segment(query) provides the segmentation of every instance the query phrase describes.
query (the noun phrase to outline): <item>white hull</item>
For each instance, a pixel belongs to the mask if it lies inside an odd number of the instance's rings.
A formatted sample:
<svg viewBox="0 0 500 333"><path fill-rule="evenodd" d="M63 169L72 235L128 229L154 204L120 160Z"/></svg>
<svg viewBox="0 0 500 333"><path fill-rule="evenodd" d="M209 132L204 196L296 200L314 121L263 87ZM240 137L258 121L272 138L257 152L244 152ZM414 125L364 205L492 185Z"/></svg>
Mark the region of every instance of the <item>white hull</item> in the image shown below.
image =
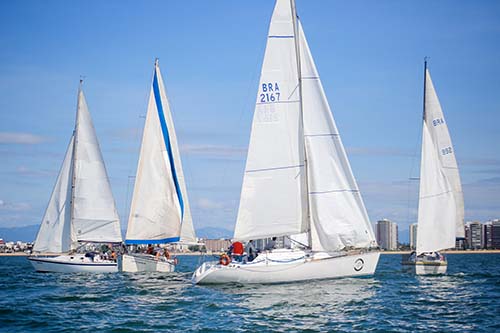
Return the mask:
<svg viewBox="0 0 500 333"><path fill-rule="evenodd" d="M41 272L77 273L87 272L98 273L109 273L118 272L118 266L116 262L107 260L92 261L91 259L81 254L77 254L75 255L63 255L55 257L41 257L33 256L28 258L36 271Z"/></svg>
<svg viewBox="0 0 500 333"><path fill-rule="evenodd" d="M445 274L447 270L447 260L430 260L416 259L410 258L412 259L403 258L402 265L408 270L412 273L419 275L434 275Z"/></svg>
<svg viewBox="0 0 500 333"><path fill-rule="evenodd" d="M194 273L192 279L194 283L205 284L237 283L248 284L256 283L257 284L290 282L310 280L372 275L375 271L379 258L380 252L371 252L354 254L346 253L333 256L326 253L316 253L288 250L276 250L269 253L262 253L251 263L231 263L226 266L215 263L203 263Z"/></svg>
<svg viewBox="0 0 500 333"><path fill-rule="evenodd" d="M175 268L174 260L168 260L164 258L157 258L153 255L141 254L124 254L121 258L121 270L124 272L174 272Z"/></svg>

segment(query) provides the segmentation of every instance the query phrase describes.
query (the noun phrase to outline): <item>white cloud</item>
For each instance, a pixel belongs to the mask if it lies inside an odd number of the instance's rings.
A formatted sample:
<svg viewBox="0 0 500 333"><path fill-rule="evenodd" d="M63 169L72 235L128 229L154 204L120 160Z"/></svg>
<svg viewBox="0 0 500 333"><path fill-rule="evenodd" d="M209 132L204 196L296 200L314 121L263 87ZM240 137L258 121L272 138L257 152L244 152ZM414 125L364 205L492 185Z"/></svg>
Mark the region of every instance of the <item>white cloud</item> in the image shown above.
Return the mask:
<svg viewBox="0 0 500 333"><path fill-rule="evenodd" d="M3 200L0 200L0 211L28 211L32 208L30 204L21 202L19 203L15 203L7 202Z"/></svg>
<svg viewBox="0 0 500 333"><path fill-rule="evenodd" d="M42 136L37 135L28 133L14 132L0 132L0 144L24 144L28 145L39 144L47 141L47 138Z"/></svg>
<svg viewBox="0 0 500 333"><path fill-rule="evenodd" d="M222 203L216 202L206 198L200 198L197 202L197 207L199 207L201 209L208 210L215 209L219 209L223 208L224 205Z"/></svg>

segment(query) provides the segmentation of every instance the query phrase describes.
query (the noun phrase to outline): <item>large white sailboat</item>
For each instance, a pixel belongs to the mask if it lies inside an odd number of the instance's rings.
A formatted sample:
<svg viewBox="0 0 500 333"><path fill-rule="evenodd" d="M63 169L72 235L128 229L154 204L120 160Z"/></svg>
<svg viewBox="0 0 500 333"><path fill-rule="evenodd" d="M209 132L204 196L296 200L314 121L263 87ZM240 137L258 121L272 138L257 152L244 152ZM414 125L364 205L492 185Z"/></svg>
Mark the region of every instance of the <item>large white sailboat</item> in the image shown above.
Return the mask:
<svg viewBox="0 0 500 333"><path fill-rule="evenodd" d="M438 251L455 247L456 238L464 238L464 202L458 167L448 128L427 66L427 60L424 64L424 102L422 143L420 177L420 186L417 229L417 237L416 252L407 258L403 257L403 265L408 265L418 274L442 274L447 272L447 260Z"/></svg>
<svg viewBox="0 0 500 333"><path fill-rule="evenodd" d="M302 234L306 240L304 248L278 249L262 252L251 262L205 262L195 271L192 278L194 283L273 283L354 276L370 275L374 273L379 259L379 252L369 250L376 247L376 242L370 222L325 95L300 22L296 14L294 0L277 0L270 25L257 98L234 238L243 241L279 236L288 236L295 239Z"/></svg>
<svg viewBox="0 0 500 333"><path fill-rule="evenodd" d="M81 80L78 96L76 120L75 127L61 168L38 233L34 246L35 255L28 258L37 271L52 272L118 272L116 260L106 259L98 253L90 253L86 254L76 253L78 247L86 243L122 243L119 219L106 170L92 121L82 89ZM62 255L54 257L40 256L35 253L58 253Z"/></svg>
<svg viewBox="0 0 500 333"><path fill-rule="evenodd" d="M125 243L129 245L146 244L162 244L175 242L186 243L195 243L196 241L177 140L169 105L158 62L156 59L154 67L154 72L144 130L128 224ZM162 255L155 255L143 253L129 253L123 255L121 262L123 271L128 272L152 271L167 272L173 272L175 268L175 260Z"/></svg>

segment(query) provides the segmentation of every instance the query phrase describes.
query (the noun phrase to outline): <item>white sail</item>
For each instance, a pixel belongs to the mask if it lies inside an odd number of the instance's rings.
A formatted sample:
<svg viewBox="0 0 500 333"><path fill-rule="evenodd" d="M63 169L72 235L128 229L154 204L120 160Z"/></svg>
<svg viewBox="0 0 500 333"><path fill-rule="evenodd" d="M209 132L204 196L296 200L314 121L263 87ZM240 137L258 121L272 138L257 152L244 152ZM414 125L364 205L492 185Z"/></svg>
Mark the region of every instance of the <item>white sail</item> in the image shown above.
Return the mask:
<svg viewBox="0 0 500 333"><path fill-rule="evenodd" d="M459 174L453 147L443 113L428 70L425 70L425 97L421 163L419 204L418 215L417 253L430 252L455 247L455 237L464 237L463 221L464 217L464 205Z"/></svg>
<svg viewBox="0 0 500 333"><path fill-rule="evenodd" d="M184 233L187 239L194 236L194 231L189 230L192 224L178 149L171 114L161 74L157 63L155 63L155 69L144 130L133 196L126 237L126 243L131 244L176 242L180 240L181 230L181 223L184 218L188 227Z"/></svg>
<svg viewBox="0 0 500 333"><path fill-rule="evenodd" d="M122 242L119 218L112 193L108 177L95 131L83 92L81 89L79 93L75 136L74 171L73 211L72 218L73 227L78 241L101 242Z"/></svg>
<svg viewBox="0 0 500 333"><path fill-rule="evenodd" d="M312 238L312 250L336 251L347 247L367 247L376 245L376 241L362 198L352 171L326 97L303 31L299 21L299 41L301 68L304 133L306 149L311 222Z"/></svg>
<svg viewBox="0 0 500 333"><path fill-rule="evenodd" d="M74 248L76 243L76 237L72 235L71 218L71 182L73 165L72 161L74 145L74 137L72 136L66 152L64 160L60 170L41 224L34 245L33 251L38 252L46 252L59 253L66 252Z"/></svg>
<svg viewBox="0 0 500 333"><path fill-rule="evenodd" d="M301 122L296 50L292 14L289 1L277 0L270 26L259 86L243 183L237 221L234 235L236 239L254 239L300 233L307 230L307 204L304 161L303 136Z"/></svg>

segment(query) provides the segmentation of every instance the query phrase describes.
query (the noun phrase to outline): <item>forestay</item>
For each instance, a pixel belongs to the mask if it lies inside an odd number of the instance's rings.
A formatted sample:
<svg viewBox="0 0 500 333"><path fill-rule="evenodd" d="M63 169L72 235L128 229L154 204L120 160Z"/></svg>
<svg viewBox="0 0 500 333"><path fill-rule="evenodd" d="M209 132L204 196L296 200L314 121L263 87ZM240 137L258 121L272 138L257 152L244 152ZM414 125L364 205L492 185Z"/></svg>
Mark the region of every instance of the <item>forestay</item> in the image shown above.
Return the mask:
<svg viewBox="0 0 500 333"><path fill-rule="evenodd" d="M463 197L458 169L454 151L448 130L439 101L432 82L429 71L425 69L425 97L420 180L420 188L418 218L417 253L430 252L455 247L455 237L464 237L464 228L463 224L464 214L464 208Z"/></svg>
<svg viewBox="0 0 500 333"><path fill-rule="evenodd" d="M182 230L182 239L188 242L194 240L194 234L182 169L175 131L165 90L158 63L156 62L142 142L126 238L126 243L160 243L175 242L180 240L182 220L186 223Z"/></svg>
<svg viewBox="0 0 500 333"><path fill-rule="evenodd" d="M349 247L363 248L376 245L375 237L360 193L334 120L300 22L299 23L299 42L301 66L302 93L304 124L304 133L307 157L307 164L312 233L311 237L313 250L321 250L334 251Z"/></svg>
<svg viewBox="0 0 500 333"><path fill-rule="evenodd" d="M297 58L295 46L294 27L290 2L285 0L277 0L270 25L254 115L238 214L234 237L243 240L301 233L307 230L307 199L303 135L301 123Z"/></svg>
<svg viewBox="0 0 500 333"><path fill-rule="evenodd" d="M64 160L61 167L47 207L36 238L33 251L38 252L45 252L60 253L68 251L75 248L76 238L72 233L71 222L71 182L73 165L72 161L74 145L74 136L72 136L66 152Z"/></svg>

